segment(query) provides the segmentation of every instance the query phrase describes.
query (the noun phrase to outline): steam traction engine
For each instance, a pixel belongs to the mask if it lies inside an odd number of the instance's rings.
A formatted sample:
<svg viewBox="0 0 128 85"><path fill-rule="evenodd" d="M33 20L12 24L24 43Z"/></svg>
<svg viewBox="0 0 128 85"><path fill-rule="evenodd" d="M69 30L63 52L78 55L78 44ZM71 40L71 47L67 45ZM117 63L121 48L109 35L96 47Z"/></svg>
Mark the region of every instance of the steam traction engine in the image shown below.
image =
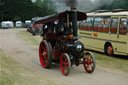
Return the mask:
<svg viewBox="0 0 128 85"><path fill-rule="evenodd" d="M47 17L45 17L34 22L36 24L44 24L42 36L43 36L43 39L40 44L39 49L39 55L41 66L44 68L48 68L51 66L52 62L59 63L60 63L60 67L62 74L66 76L67 75L70 73L70 69L72 65L74 65L78 66L81 64L83 64L86 71L86 72L91 73L95 70L95 60L93 54L90 52L85 52L84 49L84 45L79 40L80 37L77 34L77 21L79 21L87 19L87 17L85 13L81 12L79 12L75 9L71 9L71 11L67 11L60 13L56 15L52 15Z"/></svg>

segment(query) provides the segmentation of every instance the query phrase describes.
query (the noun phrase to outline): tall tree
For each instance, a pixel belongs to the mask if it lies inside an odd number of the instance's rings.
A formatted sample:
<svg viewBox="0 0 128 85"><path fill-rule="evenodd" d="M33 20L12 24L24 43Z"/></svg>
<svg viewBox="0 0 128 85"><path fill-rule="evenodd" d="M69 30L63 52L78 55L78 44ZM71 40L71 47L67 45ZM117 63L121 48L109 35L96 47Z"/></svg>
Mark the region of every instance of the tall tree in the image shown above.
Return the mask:
<svg viewBox="0 0 128 85"><path fill-rule="evenodd" d="M37 6L34 5L31 0L0 0L0 21L7 20L15 20L13 21L18 20L23 20L23 21L27 19L31 19L32 17L36 16L36 14Z"/></svg>
<svg viewBox="0 0 128 85"><path fill-rule="evenodd" d="M55 13L55 6L52 0L36 0L35 3L35 5L39 7L39 11L38 16L44 16L49 15Z"/></svg>
<svg viewBox="0 0 128 85"><path fill-rule="evenodd" d="M53 2L50 0L36 0L36 2L34 3L30 0L0 0L0 22L6 20L13 20L11 21L21 20L23 21L27 19L30 19L37 16L44 16L55 13L54 6Z"/></svg>
<svg viewBox="0 0 128 85"><path fill-rule="evenodd" d="M128 0L113 0L113 3L109 4L110 5L105 5L105 4L100 7L100 9L106 9L110 10L117 9L128 9Z"/></svg>

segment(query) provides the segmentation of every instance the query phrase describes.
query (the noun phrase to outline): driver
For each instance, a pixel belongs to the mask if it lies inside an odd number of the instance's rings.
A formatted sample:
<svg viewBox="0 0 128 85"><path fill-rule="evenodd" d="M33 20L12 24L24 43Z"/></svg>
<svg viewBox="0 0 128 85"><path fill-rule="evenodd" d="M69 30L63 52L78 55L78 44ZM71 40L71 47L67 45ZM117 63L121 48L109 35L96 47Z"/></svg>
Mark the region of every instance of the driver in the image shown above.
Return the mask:
<svg viewBox="0 0 128 85"><path fill-rule="evenodd" d="M65 31L64 26L62 22L60 22L56 24L55 30L57 35L63 35L64 33L64 29Z"/></svg>

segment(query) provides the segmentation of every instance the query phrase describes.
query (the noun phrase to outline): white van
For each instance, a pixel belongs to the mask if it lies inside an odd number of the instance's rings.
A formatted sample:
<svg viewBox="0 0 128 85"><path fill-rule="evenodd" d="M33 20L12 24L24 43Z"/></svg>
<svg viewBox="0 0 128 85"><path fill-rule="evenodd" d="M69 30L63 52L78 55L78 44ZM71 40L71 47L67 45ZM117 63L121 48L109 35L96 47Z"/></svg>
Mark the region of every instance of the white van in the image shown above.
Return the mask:
<svg viewBox="0 0 128 85"><path fill-rule="evenodd" d="M14 23L12 21L7 21L6 23L10 25L8 26L12 28L13 26L14 28Z"/></svg>
<svg viewBox="0 0 128 85"><path fill-rule="evenodd" d="M3 29L8 29L9 27L9 25L5 22L7 21L2 21L1 26Z"/></svg>
<svg viewBox="0 0 128 85"><path fill-rule="evenodd" d="M32 25L31 20L26 20L25 23L25 27L27 28L31 27L31 23Z"/></svg>
<svg viewBox="0 0 128 85"><path fill-rule="evenodd" d="M3 28L10 28L14 27L14 23L11 21L2 21L1 26Z"/></svg>
<svg viewBox="0 0 128 85"><path fill-rule="evenodd" d="M19 28L23 26L23 25L22 21L16 21L16 27Z"/></svg>

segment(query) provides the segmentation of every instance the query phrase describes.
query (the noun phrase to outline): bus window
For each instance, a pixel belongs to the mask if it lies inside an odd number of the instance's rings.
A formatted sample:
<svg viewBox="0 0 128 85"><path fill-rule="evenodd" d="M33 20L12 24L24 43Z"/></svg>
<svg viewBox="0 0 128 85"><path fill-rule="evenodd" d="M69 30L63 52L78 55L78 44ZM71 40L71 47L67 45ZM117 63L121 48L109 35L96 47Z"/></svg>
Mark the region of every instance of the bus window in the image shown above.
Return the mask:
<svg viewBox="0 0 128 85"><path fill-rule="evenodd" d="M98 31L99 18L100 17L95 17L94 24L94 28L93 29L94 31Z"/></svg>
<svg viewBox="0 0 128 85"><path fill-rule="evenodd" d="M109 17L105 17L104 19L104 23L103 32L109 32L109 28L111 20L111 18Z"/></svg>
<svg viewBox="0 0 128 85"><path fill-rule="evenodd" d="M122 34L126 34L127 32L127 25L128 21L127 18L121 18L120 21L120 28L119 33Z"/></svg>
<svg viewBox="0 0 128 85"><path fill-rule="evenodd" d="M84 25L85 21L80 21L79 26L80 29L83 30L84 30Z"/></svg>
<svg viewBox="0 0 128 85"><path fill-rule="evenodd" d="M86 20L82 22L81 23L80 25L80 29L85 30L92 30L93 21L93 17L88 17L87 20Z"/></svg>
<svg viewBox="0 0 128 85"><path fill-rule="evenodd" d="M118 23L118 18L113 18L112 21L111 29L111 33L117 33Z"/></svg>
<svg viewBox="0 0 128 85"><path fill-rule="evenodd" d="M96 17L94 21L94 31L96 31L103 32L104 22L104 18L102 17Z"/></svg>

